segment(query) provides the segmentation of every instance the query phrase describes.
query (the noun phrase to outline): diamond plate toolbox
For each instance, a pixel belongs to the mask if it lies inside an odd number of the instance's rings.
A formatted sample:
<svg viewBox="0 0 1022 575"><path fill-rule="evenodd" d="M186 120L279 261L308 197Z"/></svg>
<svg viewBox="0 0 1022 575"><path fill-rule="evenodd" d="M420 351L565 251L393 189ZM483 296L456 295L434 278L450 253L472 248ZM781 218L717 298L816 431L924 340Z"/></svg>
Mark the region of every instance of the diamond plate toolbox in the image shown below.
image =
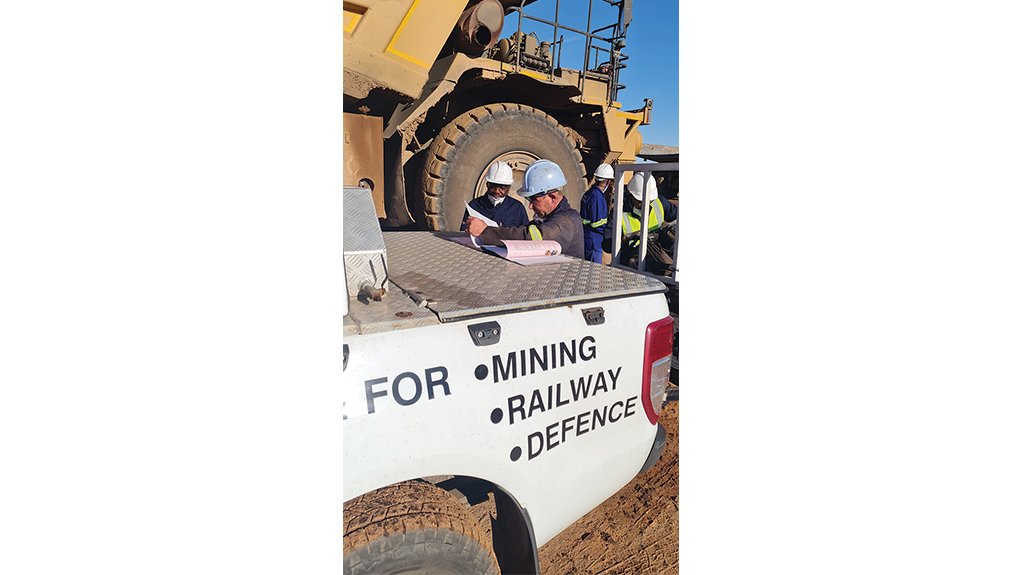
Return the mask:
<svg viewBox="0 0 1022 575"><path fill-rule="evenodd" d="M524 266L443 238L465 235L452 232L388 232L383 235L387 245L391 274L389 279L414 298L423 301L443 321L453 321L495 313L504 313L566 304L665 291L664 284L651 277L575 258L566 262L541 265Z"/></svg>
<svg viewBox="0 0 1022 575"><path fill-rule="evenodd" d="M347 288L349 296L355 296L365 286L376 288L382 287L386 280L386 248L380 228L370 190L357 187L346 187L343 191L343 253Z"/></svg>

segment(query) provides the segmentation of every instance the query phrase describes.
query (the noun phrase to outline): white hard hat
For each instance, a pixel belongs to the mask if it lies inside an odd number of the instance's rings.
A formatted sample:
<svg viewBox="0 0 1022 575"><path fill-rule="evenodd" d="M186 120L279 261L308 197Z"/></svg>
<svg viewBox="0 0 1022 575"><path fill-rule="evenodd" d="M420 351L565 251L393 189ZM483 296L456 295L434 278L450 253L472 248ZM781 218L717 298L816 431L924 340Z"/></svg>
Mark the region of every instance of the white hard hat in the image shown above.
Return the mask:
<svg viewBox="0 0 1022 575"><path fill-rule="evenodd" d="M627 190L637 201L642 201L643 186L644 182L647 189L648 200L651 202L658 197L657 187L655 179L650 175L646 181L646 174L637 171L627 185Z"/></svg>
<svg viewBox="0 0 1022 575"><path fill-rule="evenodd" d="M613 169L610 165L606 164L600 164L597 168L594 173L594 177L600 179L614 179L614 173Z"/></svg>
<svg viewBox="0 0 1022 575"><path fill-rule="evenodd" d="M523 197L528 198L554 190L559 189L567 183L564 175L560 167L552 161L541 159L529 166L524 175L524 181L522 189L519 192Z"/></svg>
<svg viewBox="0 0 1022 575"><path fill-rule="evenodd" d="M506 162L498 161L489 167L486 177L486 181L498 185L511 185L513 182L513 177L511 168Z"/></svg>

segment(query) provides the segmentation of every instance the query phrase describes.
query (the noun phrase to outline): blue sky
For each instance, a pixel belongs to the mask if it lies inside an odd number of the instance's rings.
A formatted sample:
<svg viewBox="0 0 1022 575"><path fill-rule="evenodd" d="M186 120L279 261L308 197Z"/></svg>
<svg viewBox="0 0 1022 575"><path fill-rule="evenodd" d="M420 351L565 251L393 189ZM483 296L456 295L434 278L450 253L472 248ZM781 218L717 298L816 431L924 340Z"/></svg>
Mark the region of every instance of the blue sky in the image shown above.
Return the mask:
<svg viewBox="0 0 1022 575"><path fill-rule="evenodd" d="M654 102L652 124L641 128L644 142L678 146L678 4L674 2L655 2L651 0L636 0L633 4L633 18L628 30L627 43L624 52L629 58L626 69L621 72L621 83L628 87L618 93L618 98L624 109L636 109L642 107L644 98L651 98ZM562 0L558 19L562 24L584 30L586 25L588 3L580 0ZM565 68L582 68L583 37L569 32L563 32L564 46L561 63ZM592 30L617 21L617 10L601 0L593 0ZM526 14L553 20L555 1L541 1L526 7ZM553 28L540 24L531 24L541 41L550 41L553 36ZM518 24L513 16L505 24L505 37ZM590 62L590 69L598 64Z"/></svg>
<svg viewBox="0 0 1022 575"><path fill-rule="evenodd" d="M671 1L636 0L633 5L633 20L628 30L627 45L624 51L629 57L627 69L622 72L622 82L628 88L621 92L619 98L624 108L633 109L641 106L643 98L650 98L654 100L652 124L641 129L645 143L679 146L679 103L678 90L679 84L678 3Z"/></svg>

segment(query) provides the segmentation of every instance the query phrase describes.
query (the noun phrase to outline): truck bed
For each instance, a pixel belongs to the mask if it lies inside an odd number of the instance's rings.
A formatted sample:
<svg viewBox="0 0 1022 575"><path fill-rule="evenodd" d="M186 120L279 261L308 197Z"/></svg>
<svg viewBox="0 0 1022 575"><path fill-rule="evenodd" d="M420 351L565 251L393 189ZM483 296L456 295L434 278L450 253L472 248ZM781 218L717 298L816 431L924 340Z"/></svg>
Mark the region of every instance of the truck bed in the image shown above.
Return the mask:
<svg viewBox="0 0 1022 575"><path fill-rule="evenodd" d="M567 262L543 265L523 266L449 240L444 236L465 236L455 232L387 232L383 234L387 250L388 293L383 302L359 302L353 298L349 304L349 315L345 319L345 333L365 333L410 328L439 322L443 323L502 313L515 312L665 291L665 285L653 278L575 258Z"/></svg>

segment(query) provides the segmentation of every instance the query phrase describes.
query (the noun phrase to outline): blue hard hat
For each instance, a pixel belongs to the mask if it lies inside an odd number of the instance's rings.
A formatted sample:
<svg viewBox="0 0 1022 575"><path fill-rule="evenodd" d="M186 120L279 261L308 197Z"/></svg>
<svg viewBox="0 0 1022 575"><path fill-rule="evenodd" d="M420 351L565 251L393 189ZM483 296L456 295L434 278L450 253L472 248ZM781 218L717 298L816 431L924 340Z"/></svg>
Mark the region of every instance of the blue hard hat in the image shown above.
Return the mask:
<svg viewBox="0 0 1022 575"><path fill-rule="evenodd" d="M560 167L550 160L541 159L529 166L524 175L523 187L519 192L521 196L528 198L540 194L559 189L567 183L564 175Z"/></svg>

